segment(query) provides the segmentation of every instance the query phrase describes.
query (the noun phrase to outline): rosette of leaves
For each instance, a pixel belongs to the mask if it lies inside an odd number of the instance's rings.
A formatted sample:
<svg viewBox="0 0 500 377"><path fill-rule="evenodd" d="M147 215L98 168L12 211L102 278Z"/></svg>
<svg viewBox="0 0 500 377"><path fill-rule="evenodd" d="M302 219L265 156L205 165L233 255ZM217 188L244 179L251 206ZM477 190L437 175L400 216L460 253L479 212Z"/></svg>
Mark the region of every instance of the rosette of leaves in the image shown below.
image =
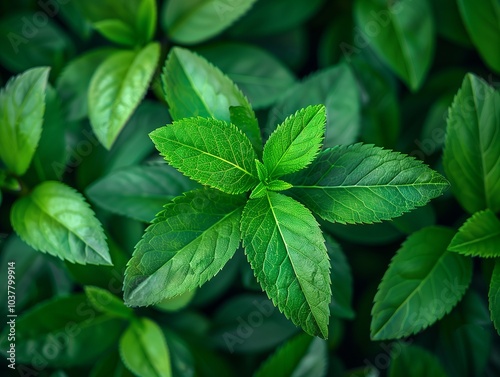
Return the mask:
<svg viewBox="0 0 500 377"><path fill-rule="evenodd" d="M188 177L202 184L203 188L187 192L166 204L147 229L128 264L124 285L124 300L130 306L148 306L182 294L203 284L217 274L242 244L249 262L260 285L277 307L295 324L311 335L328 336L329 304L331 298L330 265L324 238L315 216L331 222L348 223L373 223L399 216L442 194L448 186L446 179L419 161L402 154L370 145L357 144L349 146L340 145L322 150L327 111L323 105L308 106L291 115L275 129L263 147L257 119L248 101L228 78L201 57L184 49L174 48L167 60L162 78L173 123L151 132L150 137L167 162Z"/></svg>

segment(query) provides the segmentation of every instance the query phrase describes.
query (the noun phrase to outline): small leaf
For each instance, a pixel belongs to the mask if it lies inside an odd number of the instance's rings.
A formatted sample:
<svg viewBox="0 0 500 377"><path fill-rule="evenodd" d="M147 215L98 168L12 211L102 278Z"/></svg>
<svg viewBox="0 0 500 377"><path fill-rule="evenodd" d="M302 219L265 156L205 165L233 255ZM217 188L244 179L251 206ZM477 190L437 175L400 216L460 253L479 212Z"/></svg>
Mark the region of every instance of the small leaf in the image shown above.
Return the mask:
<svg viewBox="0 0 500 377"><path fill-rule="evenodd" d="M171 377L172 375L169 350L163 333L161 329L156 323L149 319L145 318L141 318L133 321L124 333L120 340L120 355L125 366L137 376L146 377Z"/></svg>
<svg viewBox="0 0 500 377"><path fill-rule="evenodd" d="M142 99L147 89L159 59L160 49L159 44L155 42L148 45L138 52L128 51L115 52L102 63L98 67L92 78L88 93L89 116L93 130L103 146L110 149L122 129Z"/></svg>
<svg viewBox="0 0 500 377"><path fill-rule="evenodd" d="M239 223L245 199L239 196L227 195L215 190L202 189L189 192L166 205L164 210L158 214L152 225L147 228L142 240L138 243L127 268L124 285L124 296L126 304L134 306L143 306L157 303L167 298L175 297L200 286L217 274L235 252L239 245L240 240Z"/></svg>
<svg viewBox="0 0 500 377"><path fill-rule="evenodd" d="M94 28L110 41L127 46L133 47L137 42L135 32L128 24L123 21L119 19L107 19L96 22L93 24Z"/></svg>
<svg viewBox="0 0 500 377"><path fill-rule="evenodd" d="M259 283L273 302L294 324L301 327L310 335L320 335L326 339L328 335L329 309L328 305L331 299L329 263L327 252L321 231L313 215L304 207L291 198L278 193L268 192L266 196L256 199L250 199L246 205L241 221L242 236L246 254Z"/></svg>
<svg viewBox="0 0 500 377"><path fill-rule="evenodd" d="M267 188L271 191L280 191L287 190L293 187L294 186L289 183L281 180L273 180L267 184Z"/></svg>
<svg viewBox="0 0 500 377"><path fill-rule="evenodd" d="M497 0L486 0L482 2L480 6L472 0L458 0L458 6L466 28L475 46L486 64L498 73L500 72L500 5Z"/></svg>
<svg viewBox="0 0 500 377"><path fill-rule="evenodd" d="M258 177L261 183L262 182L266 182L268 178L269 174L265 165L260 162L259 160L255 159L255 162L257 170Z"/></svg>
<svg viewBox="0 0 500 377"><path fill-rule="evenodd" d="M428 201L442 194L450 184L445 179L420 161L402 154L370 145L357 144L349 146L339 146L322 151L314 162L304 171L298 173L288 180L295 186L290 193L310 209L327 221L343 223L373 223L399 216L417 207L425 205Z"/></svg>
<svg viewBox="0 0 500 377"><path fill-rule="evenodd" d="M150 136L156 147L164 157L166 161L187 176L199 182L204 185L208 185L230 194L236 194L245 192L253 188L257 183L257 173L254 161L257 157L248 138L244 135L233 125L213 119L197 117L179 120L168 126L159 128L151 133Z"/></svg>
<svg viewBox="0 0 500 377"><path fill-rule="evenodd" d="M264 146L263 157L263 161L269 173L269 177L275 178L301 170L309 164L316 156L320 149L324 135L326 119L326 111L324 105L318 105L314 106L310 106L297 112L293 115L289 117L273 132Z"/></svg>
<svg viewBox="0 0 500 377"><path fill-rule="evenodd" d="M139 33L143 38L144 42L148 42L152 40L154 36L156 30L157 22L157 5L155 0L141 0L139 6L137 13L135 16L136 24L136 28Z"/></svg>
<svg viewBox="0 0 500 377"><path fill-rule="evenodd" d="M490 257L500 257L500 221L490 209L476 213L464 223L449 245L448 250L457 252L464 255L473 256L477 256L485 258Z"/></svg>
<svg viewBox="0 0 500 377"><path fill-rule="evenodd" d="M262 143L258 121L254 112L250 107L242 106L230 106L229 110L230 114L230 122L247 134L256 152L261 156L262 150Z"/></svg>
<svg viewBox="0 0 500 377"><path fill-rule="evenodd" d="M250 197L250 199L255 199L260 198L266 195L267 191L267 187L264 182L259 182L259 183L252 191Z"/></svg>
<svg viewBox="0 0 500 377"><path fill-rule="evenodd" d="M162 301L155 305L156 309L166 312L173 312L178 311L186 307L191 302L195 295L198 289L193 289L173 298L169 298Z"/></svg>
<svg viewBox="0 0 500 377"><path fill-rule="evenodd" d="M240 117L243 113L250 114L255 118L252 108L247 99L230 79L205 59L190 51L175 46L170 52L162 74L162 82L166 100L169 105L173 120L179 120L183 118L196 116L211 117L222 121L231 122L230 107L245 107L246 111L238 111ZM236 126L242 130L252 142L253 147L258 151L262 149L262 142L257 120L251 121L247 120L243 122L235 122Z"/></svg>
<svg viewBox="0 0 500 377"><path fill-rule="evenodd" d="M256 377L267 377L271 376L276 377L302 376L305 377L323 377L327 370L327 346L324 340L317 338L313 338L304 334L300 334L289 341L282 346L264 362L258 370L253 376Z"/></svg>
<svg viewBox="0 0 500 377"><path fill-rule="evenodd" d="M358 38L372 47L380 58L407 84L412 91L417 90L422 84L431 65L435 46L435 32L431 9L427 1L402 0L391 2L383 0L357 0L355 4L355 14L358 26ZM376 28L376 32L372 28Z"/></svg>
<svg viewBox="0 0 500 377"><path fill-rule="evenodd" d="M11 222L16 233L28 244L39 251L50 254L73 263L85 264L112 265L105 237L100 223L95 217L94 213L84 199L82 195L73 189L59 182L47 181L34 188L31 194L16 201L11 211Z"/></svg>
<svg viewBox="0 0 500 377"><path fill-rule="evenodd" d="M34 68L10 79L7 84L0 92L0 140L0 158L5 164L7 168L17 175L23 175L29 167L42 133L42 126L45 109L45 94L50 68L43 67L41 68Z"/></svg>
<svg viewBox="0 0 500 377"><path fill-rule="evenodd" d="M443 162L445 171L455 195L460 204L471 214L488 208L497 213L500 209L500 149L500 143L497 142L500 131L500 93L497 92L484 81L473 74L468 74L464 79L463 83L454 100L449 112Z"/></svg>
<svg viewBox="0 0 500 377"><path fill-rule="evenodd" d="M470 283L472 274L472 262L469 258L447 251L447 247L453 236L453 231L447 228L439 227L429 227L416 232L407 239L394 257L379 286L372 311L371 334L372 340L398 339L415 334L428 327L448 313L462 298Z"/></svg>
<svg viewBox="0 0 500 377"><path fill-rule="evenodd" d="M161 165L135 166L119 169L96 181L86 189L86 193L90 200L106 210L145 222L150 222L168 201L185 192L195 188L196 184L166 164Z"/></svg>
<svg viewBox="0 0 500 377"><path fill-rule="evenodd" d="M240 0L236 2L227 2L216 0L194 0L187 2L184 0L170 0L166 6L164 18L164 24L170 38L176 42L184 44L193 44L201 42L210 38L220 33L238 19L250 9L256 0Z"/></svg>
<svg viewBox="0 0 500 377"><path fill-rule="evenodd" d="M94 286L85 286L85 293L89 301L94 308L100 312L116 317L130 319L133 317L133 312L130 308L125 306L122 300L117 297L105 289Z"/></svg>
<svg viewBox="0 0 500 377"><path fill-rule="evenodd" d="M500 259L497 259L493 271L490 283L488 296L489 298L489 308L492 322L499 335L500 333Z"/></svg>
<svg viewBox="0 0 500 377"><path fill-rule="evenodd" d="M400 353L394 357L391 363L389 371L389 377L420 377L424 376L429 377L448 377L439 360L433 353L425 349L415 345L404 345L400 347ZM414 362L418 359L418 363Z"/></svg>

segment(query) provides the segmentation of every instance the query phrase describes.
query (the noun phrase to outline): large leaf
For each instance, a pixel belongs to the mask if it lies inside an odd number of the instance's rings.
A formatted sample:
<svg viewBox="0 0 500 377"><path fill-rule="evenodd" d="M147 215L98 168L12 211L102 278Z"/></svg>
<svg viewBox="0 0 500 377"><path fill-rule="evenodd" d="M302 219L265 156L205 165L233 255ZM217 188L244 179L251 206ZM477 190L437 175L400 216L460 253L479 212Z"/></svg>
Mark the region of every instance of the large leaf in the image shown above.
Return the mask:
<svg viewBox="0 0 500 377"><path fill-rule="evenodd" d="M158 62L161 47L155 42L148 45L138 52L130 51L123 51L115 52L101 63L92 77L88 93L89 116L94 132L103 146L110 149L125 124L132 114L144 95L147 89Z"/></svg>
<svg viewBox="0 0 500 377"><path fill-rule="evenodd" d="M50 68L43 67L30 69L22 74L11 78L0 92L0 156L7 168L17 175L23 175L29 167L42 133L42 126L45 109L45 93Z"/></svg>
<svg viewBox="0 0 500 377"><path fill-rule="evenodd" d="M123 215L145 222L150 222L168 201L191 189L195 188L196 184L166 164L127 167L114 172L93 183L86 192L90 200L106 210Z"/></svg>
<svg viewBox="0 0 500 377"><path fill-rule="evenodd" d="M233 106L244 106L253 114L252 109L246 98L230 79L217 68L200 56L185 49L174 47L170 52L162 74L162 79L165 96L170 108L170 114L174 120L195 116L210 117L227 122L231 120L229 108ZM238 126L249 138L256 150L261 150L262 144L260 130L255 123L247 123L247 127Z"/></svg>
<svg viewBox="0 0 500 377"><path fill-rule="evenodd" d="M371 338L375 340L394 339L406 337L421 331L440 319L452 309L461 299L470 283L472 274L472 263L469 258L447 251L447 247L452 238L454 233L451 229L440 227L427 227L411 235L397 252L384 276L376 294L372 311Z"/></svg>
<svg viewBox="0 0 500 377"><path fill-rule="evenodd" d="M298 377L324 377L327 367L327 349L325 340L314 338L304 334L300 334L289 341L268 358L257 371L253 377L287 377L291 376Z"/></svg>
<svg viewBox="0 0 500 377"><path fill-rule="evenodd" d="M120 354L123 362L135 375L143 377L171 377L172 375L169 350L163 333L160 327L154 322L146 318L142 318L133 321L120 339Z"/></svg>
<svg viewBox="0 0 500 377"><path fill-rule="evenodd" d="M236 126L215 119L198 117L179 120L170 125L155 130L150 135L156 147L169 163L184 174L204 185L208 185L230 194L244 193L254 187L257 183L257 173L255 165L256 154L249 140Z"/></svg>
<svg viewBox="0 0 500 377"><path fill-rule="evenodd" d="M252 105L255 109L268 106L275 102L280 96L294 84L296 80L293 74L277 59L274 56L262 49L252 45L239 43L228 42L224 43L220 43L196 49L198 52L220 69L228 75L248 98Z"/></svg>
<svg viewBox="0 0 500 377"><path fill-rule="evenodd" d="M458 0L458 5L466 28L472 40L485 62L494 70L498 73L500 72L500 3L496 0L484 0L480 6L472 0Z"/></svg>
<svg viewBox="0 0 500 377"><path fill-rule="evenodd" d="M327 221L343 223L373 223L399 216L419 206L425 205L429 200L442 194L449 184L442 176L429 168L420 161L402 154L370 145L356 144L351 146L340 146L325 150L319 154L318 158L304 171L299 172L289 180L294 186L292 194L309 208Z"/></svg>
<svg viewBox="0 0 500 377"><path fill-rule="evenodd" d="M492 321L498 333L500 334L500 259L498 259L495 264L495 265L491 279L489 290L489 308Z"/></svg>
<svg viewBox="0 0 500 377"><path fill-rule="evenodd" d="M170 38L177 42L185 44L194 44L208 39L220 33L238 19L250 9L256 0L240 0L236 2L232 2L216 0L170 0L166 6L164 17L164 25Z"/></svg>
<svg viewBox="0 0 500 377"><path fill-rule="evenodd" d="M434 52L435 40L435 33L431 10L427 1L402 0L395 2L389 2L385 0L357 0L355 4L355 14L359 30L362 34L359 39L363 38L376 52L383 61L413 90L418 89L422 84L431 65ZM366 48L364 44L361 48Z"/></svg>
<svg viewBox="0 0 500 377"><path fill-rule="evenodd" d="M283 122L287 116L307 106L321 103L325 105L327 116L326 133L324 143L325 147L332 147L338 144L350 144L356 141L360 132L361 124L360 110L361 104L360 93L357 86L356 79L350 67L346 64L342 64L320 71L307 78L302 82L291 87L270 111L266 130L272 130L279 123Z"/></svg>
<svg viewBox="0 0 500 377"><path fill-rule="evenodd" d="M500 221L490 209L476 213L470 218L466 222L459 230L449 245L448 250L458 252L465 255L484 257L500 257Z"/></svg>
<svg viewBox="0 0 500 377"><path fill-rule="evenodd" d="M38 186L28 195L15 202L11 214L11 222L18 235L28 244L38 250L69 261L73 263L111 265L111 261L107 243L100 223L95 217L94 213L81 195L73 189L59 182L47 181Z"/></svg>
<svg viewBox="0 0 500 377"><path fill-rule="evenodd" d="M439 360L434 354L425 349L415 345L406 345L400 347L400 352L396 356L392 354L390 355L394 357L390 364L389 377L420 377L424 376L429 377L448 377Z"/></svg>
<svg viewBox="0 0 500 377"><path fill-rule="evenodd" d="M268 192L266 196L248 201L241 220L242 237L248 259L260 284L274 303L293 323L303 328L308 334L328 337L329 303L331 299L330 276L330 264L321 230L313 216L306 208L291 198L278 193Z"/></svg>
<svg viewBox="0 0 500 377"><path fill-rule="evenodd" d="M295 172L304 168L315 158L321 147L325 128L326 116L326 108L322 105L310 106L297 112L286 119L271 135L265 145L263 153L263 161L270 178L274 178Z"/></svg>
<svg viewBox="0 0 500 377"><path fill-rule="evenodd" d="M243 197L227 195L215 190L203 189L190 192L173 200L156 218L136 247L134 254L128 265L124 286L124 298L127 305L140 306L149 305L177 296L200 286L217 274L220 270L233 255L239 245L240 239L239 223L244 202Z"/></svg>
<svg viewBox="0 0 500 377"><path fill-rule="evenodd" d="M500 94L490 87L483 80L472 74L468 74L465 78L461 88L458 92L450 109L448 120L444 154L444 167L456 197L462 206L471 214L488 208L495 212L500 211L500 143L497 142L500 131Z"/></svg>
<svg viewBox="0 0 500 377"><path fill-rule="evenodd" d="M64 297L59 297L39 304L16 319L16 362L29 364L35 363L57 367L66 367L90 364L116 344L124 326L124 321L96 311L92 307L83 294ZM7 341L8 328L4 328L0 339L2 354L8 349L7 345L11 342Z"/></svg>

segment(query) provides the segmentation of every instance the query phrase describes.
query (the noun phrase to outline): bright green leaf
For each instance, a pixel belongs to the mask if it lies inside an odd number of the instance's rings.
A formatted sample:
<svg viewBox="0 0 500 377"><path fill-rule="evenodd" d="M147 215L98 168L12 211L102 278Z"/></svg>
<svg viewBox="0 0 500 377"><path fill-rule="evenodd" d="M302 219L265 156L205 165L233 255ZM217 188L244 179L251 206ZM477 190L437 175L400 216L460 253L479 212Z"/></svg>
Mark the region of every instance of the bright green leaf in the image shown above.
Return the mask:
<svg viewBox="0 0 500 377"><path fill-rule="evenodd" d="M253 377L287 377L291 376L296 377L323 377L327 369L327 346L324 340L317 338L312 338L305 334L300 334L289 341L281 347L264 362Z"/></svg>
<svg viewBox="0 0 500 377"><path fill-rule="evenodd" d="M161 47L156 42L148 45L138 52L130 51L123 51L115 52L102 63L98 67L92 78L88 93L89 116L93 130L103 146L110 149L122 129L142 99L147 89L158 62Z"/></svg>
<svg viewBox="0 0 500 377"><path fill-rule="evenodd" d="M389 371L389 377L420 377L424 376L429 377L448 377L439 360L433 353L425 349L415 345L405 345L400 347L400 353L393 356Z"/></svg>
<svg viewBox="0 0 500 377"><path fill-rule="evenodd" d="M227 122L231 122L230 107L242 106L247 109L246 113L253 114L251 106L246 98L230 79L205 59L190 51L175 46L170 52L162 74L162 81L166 99L169 105L171 117L175 120L195 116L210 117ZM262 142L259 128L256 121L234 122L249 138L257 151L262 149Z"/></svg>
<svg viewBox="0 0 500 377"><path fill-rule="evenodd" d="M236 126L210 118L202 118L198 117L179 120L168 126L159 128L151 133L150 136L156 147L165 158L168 163L189 177L204 185L208 185L230 194L244 193L257 185L257 173L254 161L257 156L249 140Z"/></svg>
<svg viewBox="0 0 500 377"><path fill-rule="evenodd" d="M177 296L200 286L217 274L235 252L239 245L240 237L239 225L244 199L239 196L227 195L215 190L203 189L187 193L169 203L148 228L143 238L138 244L128 265L124 286L124 298L127 305L138 306L150 305Z"/></svg>
<svg viewBox="0 0 500 377"><path fill-rule="evenodd" d="M263 155L263 161L271 179L295 172L304 168L315 158L321 147L324 135L326 119L326 108L322 105L310 106L297 112L293 115L287 118L271 135L264 146Z"/></svg>
<svg viewBox="0 0 500 377"><path fill-rule="evenodd" d="M172 377L169 350L165 338L161 329L156 323L149 319L145 318L141 318L131 323L131 324L120 339L120 354L123 362L128 369L138 376L143 377Z"/></svg>
<svg viewBox="0 0 500 377"><path fill-rule="evenodd" d="M452 238L454 233L451 229L440 227L429 227L416 232L407 239L392 260L390 265L384 276L376 294L372 311L371 338L375 340L396 339L406 337L419 332L443 317L461 300L470 283L472 274L472 262L469 258L447 251L448 245Z"/></svg>
<svg viewBox="0 0 500 377"><path fill-rule="evenodd" d="M86 192L90 200L106 210L136 219L145 222L150 222L168 201L185 192L195 188L196 184L166 164L127 167L116 171L96 181L87 188Z"/></svg>
<svg viewBox="0 0 500 377"><path fill-rule="evenodd" d="M154 36L156 30L157 22L157 7L156 0L141 0L139 6L138 11L136 17L136 26L137 30L141 33L145 41L148 42L152 40Z"/></svg>
<svg viewBox="0 0 500 377"><path fill-rule="evenodd" d="M0 92L0 156L7 168L17 175L23 175L29 167L42 133L42 126L45 109L45 93L50 69L46 67L34 68L10 79L7 84Z"/></svg>
<svg viewBox="0 0 500 377"><path fill-rule="evenodd" d="M402 154L370 145L357 144L350 146L340 146L322 151L318 157L306 170L295 175L288 180L293 184L292 194L309 208L327 221L343 223L373 223L399 216L419 206L423 206L430 200L442 194L449 185L442 176L425 165L420 161Z"/></svg>
<svg viewBox="0 0 500 377"><path fill-rule="evenodd" d="M94 28L110 41L127 46L133 46L137 43L136 38L135 31L128 24L123 21L119 19L105 19L107 20L98 21L93 24Z"/></svg>
<svg viewBox="0 0 500 377"><path fill-rule="evenodd" d="M266 166L256 159L255 162L257 170L258 177L261 183L262 182L266 182L269 176L268 170L267 170Z"/></svg>
<svg viewBox="0 0 500 377"><path fill-rule="evenodd" d="M270 182L267 185L268 190L273 191L282 191L287 190L293 187L294 186L289 183L281 180L274 180Z"/></svg>
<svg viewBox="0 0 500 377"><path fill-rule="evenodd" d="M357 38L363 38L375 51L380 58L415 92L422 84L431 65L434 53L435 41L435 32L431 9L427 1L402 0L398 1L376 0L357 0L355 4L355 14L360 33L363 34ZM366 48L364 44L361 48Z"/></svg>
<svg viewBox="0 0 500 377"><path fill-rule="evenodd" d="M463 255L485 257L500 257L500 221L490 209L476 213L464 223L452 240L447 250L458 252Z"/></svg>
<svg viewBox="0 0 500 377"><path fill-rule="evenodd" d="M82 195L73 189L59 182L47 181L38 186L28 195L15 202L11 212L11 222L17 234L28 244L37 250L53 255L73 263L107 265L111 264L108 247L100 222L96 219L94 213L84 199Z"/></svg>
<svg viewBox="0 0 500 377"><path fill-rule="evenodd" d="M245 207L241 221L242 236L246 254L257 279L275 305L295 324L311 335L320 335L324 338L328 337L329 303L331 299L330 278L330 264L321 230L312 214L304 207L293 199L278 193L268 192L266 196L256 199L250 199Z"/></svg>
<svg viewBox="0 0 500 377"><path fill-rule="evenodd" d="M124 305L123 301L105 289L94 286L85 286L85 293L87 297L93 308L94 308L100 312L116 317L130 319L133 317L133 311L128 307Z"/></svg>
<svg viewBox="0 0 500 377"><path fill-rule="evenodd" d="M458 5L466 28L472 40L484 61L493 69L498 73L500 72L500 3L496 0L485 0L479 5L472 0L458 0Z"/></svg>
<svg viewBox="0 0 500 377"><path fill-rule="evenodd" d="M250 197L250 199L255 199L260 198L266 195L267 191L267 187L265 183L261 182L259 182L259 183L252 191Z"/></svg>
<svg viewBox="0 0 500 377"><path fill-rule="evenodd" d="M489 295L488 293L489 301L489 307L491 319L499 335L500 333L500 259L496 260L489 288Z"/></svg>
<svg viewBox="0 0 500 377"><path fill-rule="evenodd" d="M229 2L217 0L169 0L166 6L164 17L164 25L170 38L176 42L186 44L194 44L208 39L220 33L238 19L250 9L256 0L240 0L236 2Z"/></svg>
<svg viewBox="0 0 500 377"><path fill-rule="evenodd" d="M449 113L443 163L447 176L452 184L452 188L458 201L471 214L489 207L494 213L500 210L500 150L500 143L497 142L500 131L500 94L481 79L472 74L468 74L465 78L462 85L455 98Z"/></svg>

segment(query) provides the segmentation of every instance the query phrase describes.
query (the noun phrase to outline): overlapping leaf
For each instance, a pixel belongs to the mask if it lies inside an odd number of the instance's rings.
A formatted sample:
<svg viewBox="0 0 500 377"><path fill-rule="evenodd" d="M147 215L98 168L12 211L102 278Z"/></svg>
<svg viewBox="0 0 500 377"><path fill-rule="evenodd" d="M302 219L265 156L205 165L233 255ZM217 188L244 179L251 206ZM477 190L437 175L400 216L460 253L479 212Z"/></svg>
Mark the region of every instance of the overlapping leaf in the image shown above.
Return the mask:
<svg viewBox="0 0 500 377"><path fill-rule="evenodd" d="M405 155L369 145L356 144L351 146L340 146L322 151L316 160L304 171L298 173L288 180L295 186L291 194L314 212L326 220L333 222L348 223L373 223L399 216L419 206L425 205L429 200L442 194L449 184L442 176L419 161Z"/></svg>

